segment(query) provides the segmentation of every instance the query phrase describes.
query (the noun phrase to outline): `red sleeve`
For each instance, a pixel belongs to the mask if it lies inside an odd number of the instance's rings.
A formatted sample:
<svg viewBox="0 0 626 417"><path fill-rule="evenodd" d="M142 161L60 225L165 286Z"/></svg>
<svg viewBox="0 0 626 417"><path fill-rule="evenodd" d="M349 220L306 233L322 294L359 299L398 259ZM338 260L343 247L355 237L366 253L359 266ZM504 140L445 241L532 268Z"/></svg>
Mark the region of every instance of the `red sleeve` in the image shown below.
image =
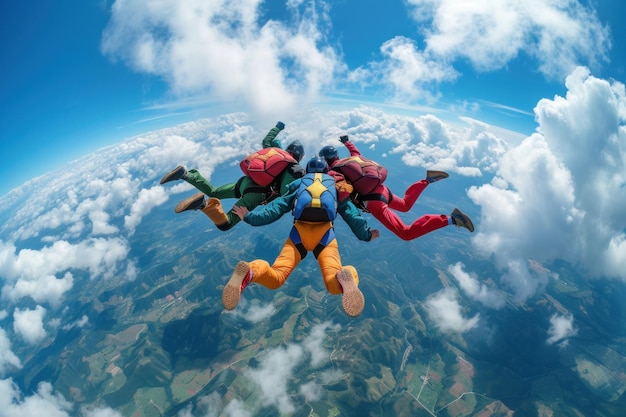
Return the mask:
<svg viewBox="0 0 626 417"><path fill-rule="evenodd" d="M358 149L351 141L348 141L344 143L344 144L349 151L350 152L350 156L357 156L361 155L360 151Z"/></svg>

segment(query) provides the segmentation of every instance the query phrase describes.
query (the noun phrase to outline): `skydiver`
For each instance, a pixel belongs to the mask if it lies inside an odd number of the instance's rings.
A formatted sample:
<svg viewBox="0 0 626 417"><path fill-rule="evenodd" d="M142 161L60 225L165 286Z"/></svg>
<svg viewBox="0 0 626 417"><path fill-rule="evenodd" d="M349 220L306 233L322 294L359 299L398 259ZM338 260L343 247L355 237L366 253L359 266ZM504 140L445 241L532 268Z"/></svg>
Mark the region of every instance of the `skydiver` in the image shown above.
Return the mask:
<svg viewBox="0 0 626 417"><path fill-rule="evenodd" d="M352 317L359 315L364 307L364 296L358 288L359 277L354 266L342 266L333 224L337 210L345 210L337 207L337 195L333 177L327 175L328 166L324 159L316 156L307 163L306 176L290 184L288 193L253 211L241 206L235 207L234 211L246 222L254 226L266 225L280 219L285 213L293 212L295 220L289 235L280 253L271 267L267 261L259 259L249 262L242 261L237 264L231 277L224 289L222 300L225 308L230 311L237 306L242 290L253 281L270 289L279 289L307 253L312 251L318 262L327 291L332 294L342 294L342 305L345 312ZM359 210L346 197L340 206L352 208L344 218L359 217L360 233L351 227L356 236L363 240L372 240L380 236L378 231L369 229L365 220L361 218ZM306 205L307 201L318 201L315 209Z"/></svg>
<svg viewBox="0 0 626 417"><path fill-rule="evenodd" d="M410 225L406 225L394 211L408 212L412 207L424 189L430 184L447 178L449 174L443 171L427 170L425 178L409 186L405 192L404 197L395 196L386 185L381 184L368 194L364 195L355 194L351 195L355 200L356 205L370 213L388 229L403 240L412 240L438 229L450 225L465 228L471 232L475 231L474 226L470 218L456 207L450 215L442 214L437 215L431 214L421 216ZM332 168L339 163L338 150L333 146L325 146L319 151L319 155L325 159L330 168L329 174L334 176L338 173ZM349 151L351 156L357 156L361 155L360 151L349 139L348 135L342 135L339 140Z"/></svg>
<svg viewBox="0 0 626 417"><path fill-rule="evenodd" d="M241 219L234 212L234 207L244 207L251 210L263 203L267 202L271 199L286 192L288 184L304 175L304 169L298 164L293 164L276 178L276 182L267 187L263 187L257 184L249 177L244 175L237 182L215 187L195 169L187 171L184 166L178 166L167 174L160 180L160 184L182 179L197 188L200 192L178 203L175 209L176 213L191 210L200 210L208 216L216 225L219 230L226 231L235 226ZM276 137L286 126L280 120L267 134L262 141L262 148L282 148L281 141ZM299 163L304 155L304 148L300 141L296 140L289 144L285 150ZM220 200L226 198L238 198L233 207L227 213L223 211Z"/></svg>

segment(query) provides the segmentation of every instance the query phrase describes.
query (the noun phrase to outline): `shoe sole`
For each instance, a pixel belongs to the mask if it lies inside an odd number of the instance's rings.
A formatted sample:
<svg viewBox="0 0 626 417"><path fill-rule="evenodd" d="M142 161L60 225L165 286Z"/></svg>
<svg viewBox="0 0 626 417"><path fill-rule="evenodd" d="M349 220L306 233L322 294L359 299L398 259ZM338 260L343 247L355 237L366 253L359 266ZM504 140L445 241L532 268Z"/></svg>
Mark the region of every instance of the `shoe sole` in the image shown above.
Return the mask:
<svg viewBox="0 0 626 417"><path fill-rule="evenodd" d="M185 211L197 200L201 198L203 199L205 195L201 192L200 192L184 200L177 204L175 208L175 212L178 213Z"/></svg>
<svg viewBox="0 0 626 417"><path fill-rule="evenodd" d="M223 289L222 300L223 305L226 310L232 310L238 305L241 293L241 285L249 270L249 264L241 260L236 266L228 282Z"/></svg>
<svg viewBox="0 0 626 417"><path fill-rule="evenodd" d="M432 182L436 182L445 179L449 177L449 174L443 171L427 171L427 178L432 178Z"/></svg>
<svg viewBox="0 0 626 417"><path fill-rule="evenodd" d="M364 297L354 280L351 273L347 269L343 269L336 273L336 277L342 289L342 306L347 315L351 317L357 317L363 310L365 303Z"/></svg>
<svg viewBox="0 0 626 417"><path fill-rule="evenodd" d="M160 181L161 185L168 182L180 179L182 178L182 174L180 178L174 178L181 167L177 167L164 176ZM183 172L184 174L184 169Z"/></svg>
<svg viewBox="0 0 626 417"><path fill-rule="evenodd" d="M464 227L468 229L470 232L474 232L474 227L473 223L470 218L459 210L455 209L453 212L453 214L456 218L460 218L463 222L463 226L459 227Z"/></svg>

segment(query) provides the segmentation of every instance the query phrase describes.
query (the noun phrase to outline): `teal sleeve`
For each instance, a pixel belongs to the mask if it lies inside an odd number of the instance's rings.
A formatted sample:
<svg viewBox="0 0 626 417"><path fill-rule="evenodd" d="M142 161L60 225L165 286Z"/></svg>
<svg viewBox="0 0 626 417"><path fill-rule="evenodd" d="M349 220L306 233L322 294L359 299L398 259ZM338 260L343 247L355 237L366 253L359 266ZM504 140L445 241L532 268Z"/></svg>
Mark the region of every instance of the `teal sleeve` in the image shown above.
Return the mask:
<svg viewBox="0 0 626 417"><path fill-rule="evenodd" d="M253 226L260 226L269 224L277 220L292 210L297 190L297 186L293 187L290 186L290 192L273 200L266 205L257 207L255 210L248 212L244 218L245 222Z"/></svg>
<svg viewBox="0 0 626 417"><path fill-rule="evenodd" d="M346 199L338 204L338 212L343 219L348 225L351 230L358 239L364 241L370 241L372 235L371 230L367 223L366 219L362 216L360 210L348 199Z"/></svg>
<svg viewBox="0 0 626 417"><path fill-rule="evenodd" d="M262 146L263 148L274 147L281 148L282 150L282 146L281 142L277 137L281 130L279 128L275 127L271 129L270 129L266 136L264 138L262 142Z"/></svg>

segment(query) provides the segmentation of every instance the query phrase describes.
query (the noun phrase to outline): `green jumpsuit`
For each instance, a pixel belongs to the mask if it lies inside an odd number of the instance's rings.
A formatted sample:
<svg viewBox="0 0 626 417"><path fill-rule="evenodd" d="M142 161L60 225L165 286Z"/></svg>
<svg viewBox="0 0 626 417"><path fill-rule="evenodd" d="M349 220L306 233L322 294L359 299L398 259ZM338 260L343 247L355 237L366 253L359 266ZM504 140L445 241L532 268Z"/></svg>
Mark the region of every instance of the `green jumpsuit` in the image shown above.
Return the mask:
<svg viewBox="0 0 626 417"><path fill-rule="evenodd" d="M219 199L232 198L238 198L234 205L252 210L269 199L278 195L282 195L286 193L288 184L304 175L304 170L299 165L295 165L284 171L278 178L279 190L274 190L269 187L263 187L255 183L247 176L243 176L236 182L215 187L195 169L188 170L184 180L208 196ZM281 142L277 139L277 135L282 131L277 127L273 127L267 134L261 143L263 148L273 147L282 148ZM240 222L241 218L231 209L226 214L228 221L216 226L222 231L228 230Z"/></svg>

